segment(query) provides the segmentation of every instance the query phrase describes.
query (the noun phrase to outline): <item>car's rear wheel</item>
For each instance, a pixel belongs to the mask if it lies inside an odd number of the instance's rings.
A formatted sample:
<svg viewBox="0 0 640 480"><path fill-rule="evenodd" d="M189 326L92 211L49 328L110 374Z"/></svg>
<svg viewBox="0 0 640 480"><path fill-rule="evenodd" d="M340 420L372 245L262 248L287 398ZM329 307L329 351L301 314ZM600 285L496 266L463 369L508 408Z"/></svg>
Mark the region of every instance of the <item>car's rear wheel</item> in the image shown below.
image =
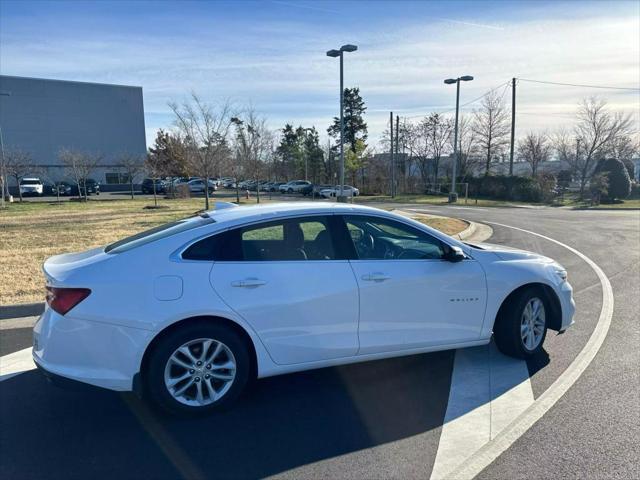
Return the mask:
<svg viewBox="0 0 640 480"><path fill-rule="evenodd" d="M518 358L527 358L535 355L541 350L547 333L547 316L550 311L546 300L542 292L535 288L526 288L510 298L500 311L494 327L494 337L498 348L505 354Z"/></svg>
<svg viewBox="0 0 640 480"><path fill-rule="evenodd" d="M236 332L222 325L211 324L199 325L192 324L173 331L163 338L154 346L149 358L147 370L144 375L147 397L163 409L174 414L198 414L220 409L231 405L242 392L249 378L250 364L248 349L244 341Z"/></svg>

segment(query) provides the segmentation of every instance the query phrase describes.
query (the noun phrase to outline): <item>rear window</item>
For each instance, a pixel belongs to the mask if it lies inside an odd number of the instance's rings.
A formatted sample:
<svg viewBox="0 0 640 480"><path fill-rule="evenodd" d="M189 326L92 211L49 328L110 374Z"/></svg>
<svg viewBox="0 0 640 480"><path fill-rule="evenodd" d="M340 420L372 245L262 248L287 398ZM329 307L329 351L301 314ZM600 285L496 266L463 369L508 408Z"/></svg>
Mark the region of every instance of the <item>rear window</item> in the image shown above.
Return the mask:
<svg viewBox="0 0 640 480"><path fill-rule="evenodd" d="M158 226L131 236L113 243L105 247L104 251L111 254L120 253L161 239L215 222L215 220L204 213L203 215L189 218Z"/></svg>

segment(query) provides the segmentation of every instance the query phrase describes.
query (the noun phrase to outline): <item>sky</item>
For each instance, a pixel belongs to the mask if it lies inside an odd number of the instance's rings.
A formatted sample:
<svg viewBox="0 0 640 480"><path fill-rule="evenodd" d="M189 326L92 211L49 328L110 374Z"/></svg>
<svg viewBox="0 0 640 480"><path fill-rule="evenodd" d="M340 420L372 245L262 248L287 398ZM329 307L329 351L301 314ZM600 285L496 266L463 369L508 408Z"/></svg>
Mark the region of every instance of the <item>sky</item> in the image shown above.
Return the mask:
<svg viewBox="0 0 640 480"><path fill-rule="evenodd" d="M147 145L151 145L157 129L173 125L168 102L181 102L193 91L212 104L228 99L239 109L251 105L275 130L287 123L315 126L323 133L339 109L339 62L324 53L346 43L356 44L359 51L345 55L345 87L358 86L367 106L370 144L376 145L388 123L389 111L414 121L431 112L450 112L455 106L455 87L443 84L445 78L472 74L475 80L461 84L461 104L466 104L493 88L510 103L511 91L505 84L513 77L521 79L517 86L516 131L519 136L530 131L551 131L572 124L579 101L594 94L607 100L612 109L630 113L640 125L640 91L561 86L529 82L523 79L632 88L640 88L640 2L539 1L407 2L366 1L349 2L278 0L255 2L85 1L0 1L0 74L143 86ZM466 115L480 104L478 100L461 108Z"/></svg>

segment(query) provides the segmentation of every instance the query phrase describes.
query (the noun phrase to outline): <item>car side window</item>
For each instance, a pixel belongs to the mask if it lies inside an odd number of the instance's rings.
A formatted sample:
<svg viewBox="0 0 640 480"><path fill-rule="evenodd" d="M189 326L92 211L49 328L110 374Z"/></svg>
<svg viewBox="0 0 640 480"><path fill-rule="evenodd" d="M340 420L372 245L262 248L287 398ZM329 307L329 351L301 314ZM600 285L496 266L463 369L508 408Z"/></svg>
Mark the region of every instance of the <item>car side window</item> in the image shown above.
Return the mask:
<svg viewBox="0 0 640 480"><path fill-rule="evenodd" d="M307 217L303 218L288 219L246 227L241 230L241 248L244 261L279 261L302 260L332 260L336 258L333 242L326 217Z"/></svg>
<svg viewBox="0 0 640 480"><path fill-rule="evenodd" d="M445 255L445 245L439 239L408 225L389 219L367 216L345 216L344 219L359 260L396 260L443 259Z"/></svg>
<svg viewBox="0 0 640 480"><path fill-rule="evenodd" d="M336 252L327 217L316 216L273 221L230 230L226 232L210 236L193 244L183 252L182 258L187 260L246 261L284 261L307 260L336 260Z"/></svg>

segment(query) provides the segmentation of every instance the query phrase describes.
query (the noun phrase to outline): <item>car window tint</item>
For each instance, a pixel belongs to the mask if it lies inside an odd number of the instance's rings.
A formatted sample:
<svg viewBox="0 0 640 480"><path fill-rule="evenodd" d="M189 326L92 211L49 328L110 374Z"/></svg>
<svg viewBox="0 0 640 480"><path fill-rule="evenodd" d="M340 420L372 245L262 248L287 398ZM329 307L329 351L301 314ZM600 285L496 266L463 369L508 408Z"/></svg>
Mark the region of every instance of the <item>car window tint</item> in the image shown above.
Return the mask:
<svg viewBox="0 0 640 480"><path fill-rule="evenodd" d="M345 222L359 259L374 260L404 260L427 259L442 259L445 254L444 244L436 238L411 226L393 220L366 216L345 216Z"/></svg>
<svg viewBox="0 0 640 480"><path fill-rule="evenodd" d="M333 242L329 229L328 222L325 217L306 217L308 218L290 219L252 226L241 229L241 244L242 256L245 261L282 261L305 260L332 260L336 258Z"/></svg>
<svg viewBox="0 0 640 480"><path fill-rule="evenodd" d="M105 253L110 253L114 254L123 252L149 243L161 239L205 225L216 222L215 220L207 216L198 216L162 225L139 233L108 245L104 248Z"/></svg>

